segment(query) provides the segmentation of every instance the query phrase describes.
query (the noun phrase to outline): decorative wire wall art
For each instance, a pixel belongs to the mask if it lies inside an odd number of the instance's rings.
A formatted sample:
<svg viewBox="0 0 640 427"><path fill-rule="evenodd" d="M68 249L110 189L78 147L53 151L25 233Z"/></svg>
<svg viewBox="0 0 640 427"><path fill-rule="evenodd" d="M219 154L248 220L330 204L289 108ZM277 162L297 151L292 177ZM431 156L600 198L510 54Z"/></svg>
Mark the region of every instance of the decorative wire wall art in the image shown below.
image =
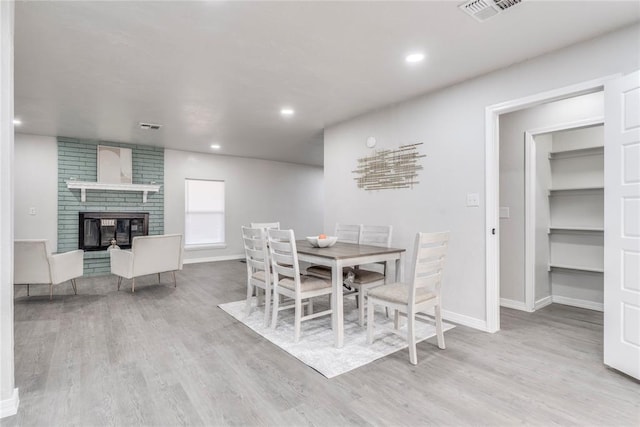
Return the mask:
<svg viewBox="0 0 640 427"><path fill-rule="evenodd" d="M375 152L373 155L358 159L358 164L357 169L351 172L360 175L355 178L358 187L367 190L377 190L411 188L420 182L415 179L418 177L418 171L423 169L422 165L418 163L420 158L426 157L426 155L420 155L416 148L424 143L415 143L417 144L404 145L395 150L384 150Z"/></svg>

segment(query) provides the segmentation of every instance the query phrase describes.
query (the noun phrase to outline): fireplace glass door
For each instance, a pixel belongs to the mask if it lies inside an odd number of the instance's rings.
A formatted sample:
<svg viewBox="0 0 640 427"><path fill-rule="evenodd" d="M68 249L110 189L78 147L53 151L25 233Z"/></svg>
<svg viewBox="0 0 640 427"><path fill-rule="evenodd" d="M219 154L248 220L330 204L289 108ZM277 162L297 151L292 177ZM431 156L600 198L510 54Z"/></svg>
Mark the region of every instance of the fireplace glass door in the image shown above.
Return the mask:
<svg viewBox="0 0 640 427"><path fill-rule="evenodd" d="M115 239L118 246L123 249L130 248L134 237L148 235L148 213L123 213L101 212L95 213L81 212L79 224L79 248L88 251L106 250L111 244L112 239Z"/></svg>

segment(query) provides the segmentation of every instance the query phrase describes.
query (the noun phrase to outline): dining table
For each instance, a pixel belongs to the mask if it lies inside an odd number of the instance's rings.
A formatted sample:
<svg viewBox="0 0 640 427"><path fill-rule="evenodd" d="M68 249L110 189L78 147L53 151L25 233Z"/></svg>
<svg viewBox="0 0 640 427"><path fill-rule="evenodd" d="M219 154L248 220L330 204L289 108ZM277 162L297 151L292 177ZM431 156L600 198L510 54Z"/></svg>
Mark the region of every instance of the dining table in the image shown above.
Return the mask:
<svg viewBox="0 0 640 427"><path fill-rule="evenodd" d="M343 283L343 269L346 267L383 262L387 264L386 271L390 271L388 266L395 261L395 280L399 282L404 281L404 267L405 249L384 247L337 242L333 246L321 248L312 246L307 240L297 240L296 244L299 261L330 267L332 272L332 328L334 332L336 348L342 348L344 344Z"/></svg>

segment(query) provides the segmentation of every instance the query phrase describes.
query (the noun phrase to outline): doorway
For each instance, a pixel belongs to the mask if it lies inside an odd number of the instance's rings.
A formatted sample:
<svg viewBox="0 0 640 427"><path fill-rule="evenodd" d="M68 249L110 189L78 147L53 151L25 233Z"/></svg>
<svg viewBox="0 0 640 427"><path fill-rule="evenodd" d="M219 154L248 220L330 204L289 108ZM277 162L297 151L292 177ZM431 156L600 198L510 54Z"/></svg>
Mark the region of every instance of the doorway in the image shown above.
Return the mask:
<svg viewBox="0 0 640 427"><path fill-rule="evenodd" d="M602 91L606 82L611 81L620 77L616 75L602 78L535 95L486 107L485 115L486 122L485 167L485 218L486 224L485 233L486 275L485 279L486 287L486 331L491 332L496 332L500 330L500 262L499 257L500 249L499 210L498 204L500 192L499 179L499 124L501 115L526 109L561 100Z"/></svg>

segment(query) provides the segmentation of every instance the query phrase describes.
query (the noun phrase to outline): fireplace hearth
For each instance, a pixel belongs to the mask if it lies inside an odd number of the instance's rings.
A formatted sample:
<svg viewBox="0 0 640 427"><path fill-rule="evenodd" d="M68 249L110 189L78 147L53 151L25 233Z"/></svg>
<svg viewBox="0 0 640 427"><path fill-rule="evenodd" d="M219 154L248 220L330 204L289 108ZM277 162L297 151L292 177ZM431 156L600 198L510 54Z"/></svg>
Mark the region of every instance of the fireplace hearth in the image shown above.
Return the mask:
<svg viewBox="0 0 640 427"><path fill-rule="evenodd" d="M149 213L145 212L79 212L79 231L78 248L87 251L99 251L106 250L111 244L111 239L116 239L117 244L120 248L125 249L131 248L133 238L137 236L144 236L148 235Z"/></svg>

